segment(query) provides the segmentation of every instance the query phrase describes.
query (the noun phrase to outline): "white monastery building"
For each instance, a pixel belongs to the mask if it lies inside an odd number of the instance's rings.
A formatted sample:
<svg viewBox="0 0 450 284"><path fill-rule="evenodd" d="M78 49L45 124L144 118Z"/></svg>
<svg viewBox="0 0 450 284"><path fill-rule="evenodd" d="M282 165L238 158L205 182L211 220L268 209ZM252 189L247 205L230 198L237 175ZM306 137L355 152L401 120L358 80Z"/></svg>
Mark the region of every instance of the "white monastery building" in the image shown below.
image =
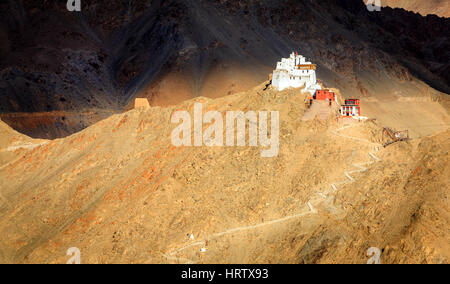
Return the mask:
<svg viewBox="0 0 450 284"><path fill-rule="evenodd" d="M280 91L289 88L297 88L304 87L303 92L309 92L313 95L316 90L321 90L321 86L317 84L316 73L316 65L306 61L305 57L296 53L292 53L289 58L283 58L277 64L276 70L274 70L272 78L272 85Z"/></svg>

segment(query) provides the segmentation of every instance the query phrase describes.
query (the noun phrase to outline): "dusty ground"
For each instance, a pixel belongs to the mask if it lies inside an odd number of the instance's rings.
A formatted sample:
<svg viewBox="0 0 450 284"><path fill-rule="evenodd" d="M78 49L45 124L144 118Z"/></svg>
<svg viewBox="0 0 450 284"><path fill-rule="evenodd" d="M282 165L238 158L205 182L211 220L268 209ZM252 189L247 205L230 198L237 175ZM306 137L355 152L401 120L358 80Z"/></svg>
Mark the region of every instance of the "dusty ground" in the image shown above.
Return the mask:
<svg viewBox="0 0 450 284"><path fill-rule="evenodd" d="M431 14L435 14L441 17L450 17L450 5L449 1L445 0L433 0L429 1L417 0L384 0L381 2L383 6L386 5L392 7L402 8L419 13L425 16Z"/></svg>
<svg viewBox="0 0 450 284"><path fill-rule="evenodd" d="M276 92L263 84L250 91L216 99L197 98L172 107L135 110L111 117L67 138L50 141L33 149L22 148L6 152L0 168L0 263L65 263L68 259L66 252L69 247L79 247L83 263L367 263L367 248L376 247L383 251L381 258L382 263L448 263L450 258L448 190L450 186L449 169L450 131L444 129L440 133L395 144L387 148L381 148L381 125L377 120L364 122L349 120L338 122L334 119L303 121L305 96L298 90ZM194 102L202 102L205 110L280 110L280 154L274 158L261 158L259 147L235 147L227 148L189 147L175 148L170 141L171 131L176 125L170 123L171 114L177 110L192 110ZM8 148L18 134L2 126L2 148ZM31 140L35 145L43 142Z"/></svg>

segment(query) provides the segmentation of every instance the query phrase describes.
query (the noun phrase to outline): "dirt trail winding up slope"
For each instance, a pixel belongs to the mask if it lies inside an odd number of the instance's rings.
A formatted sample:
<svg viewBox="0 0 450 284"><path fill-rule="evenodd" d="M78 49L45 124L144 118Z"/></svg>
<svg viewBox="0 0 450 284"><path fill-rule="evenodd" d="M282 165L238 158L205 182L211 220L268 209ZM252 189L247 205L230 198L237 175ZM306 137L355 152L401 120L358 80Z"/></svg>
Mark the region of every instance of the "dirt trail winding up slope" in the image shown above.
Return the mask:
<svg viewBox="0 0 450 284"><path fill-rule="evenodd" d="M337 123L334 119L303 121L306 97L298 90L275 91L263 84L250 91L217 99L197 98L172 107L135 110L108 118L77 134L31 149L16 150L17 157L0 170L0 237L0 262L39 263L66 263L66 250L71 247L80 248L83 263L331 263L340 262L367 263L365 253L369 247L383 248L382 263L448 263L450 258L449 241L448 190L450 183L448 175L450 142L448 131L435 136L395 144L387 148L374 148L380 145L381 126L372 121L362 122L353 121ZM204 110L278 110L280 114L280 150L277 158L261 158L261 147L173 147L170 138L175 125L169 122L174 111L186 110L192 113L194 102L202 102Z"/></svg>

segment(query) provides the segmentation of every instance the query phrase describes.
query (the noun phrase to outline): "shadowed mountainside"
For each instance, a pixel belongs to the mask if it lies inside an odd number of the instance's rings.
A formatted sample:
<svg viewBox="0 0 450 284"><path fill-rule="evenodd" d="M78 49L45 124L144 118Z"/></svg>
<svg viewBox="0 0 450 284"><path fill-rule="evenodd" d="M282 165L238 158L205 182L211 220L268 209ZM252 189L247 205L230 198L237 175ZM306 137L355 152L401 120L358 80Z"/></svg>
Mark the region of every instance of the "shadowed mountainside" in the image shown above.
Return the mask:
<svg viewBox="0 0 450 284"><path fill-rule="evenodd" d="M54 138L75 132L111 114L130 107L134 97L147 97L152 105L171 105L196 96L219 97L248 89L264 81L279 59L294 50L298 50L318 65L318 76L326 86L339 88L345 97L388 96L400 90L411 96L437 93L432 88L450 94L450 21L436 16L423 17L400 9L383 8L382 12L369 12L361 0L296 1L292 0L230 1L207 0L133 1L83 1L82 13L71 13L66 10L65 3L37 0L4 2L0 3L0 116L17 130L35 137ZM26 115L22 113L46 113L47 115Z"/></svg>

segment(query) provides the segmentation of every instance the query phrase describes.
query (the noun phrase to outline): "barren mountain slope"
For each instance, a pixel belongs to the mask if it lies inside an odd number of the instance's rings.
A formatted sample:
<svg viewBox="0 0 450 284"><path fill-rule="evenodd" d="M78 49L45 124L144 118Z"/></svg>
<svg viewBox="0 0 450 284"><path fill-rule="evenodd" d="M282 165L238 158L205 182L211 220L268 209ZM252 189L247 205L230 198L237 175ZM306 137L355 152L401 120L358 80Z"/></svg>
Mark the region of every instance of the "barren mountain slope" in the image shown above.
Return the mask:
<svg viewBox="0 0 450 284"><path fill-rule="evenodd" d="M100 112L109 115L131 105L136 96L148 97L153 106L172 105L197 96L218 97L246 90L265 81L278 60L297 50L318 65L318 75L328 87L338 87L346 97L354 96L358 97L388 95L400 90L419 96L434 89L450 94L449 64L450 60L450 21L436 16L424 17L398 9L385 8L380 12L369 12L361 0L285 1L262 0L257 1L181 0L159 1L138 1L84 0L82 13L69 13L64 2L31 0L26 1L5 1L0 4L0 50L3 55L0 59L0 116L16 129L34 137L64 137L102 119L103 115L92 117L91 112ZM413 87L424 82L423 88Z"/></svg>
<svg viewBox="0 0 450 284"><path fill-rule="evenodd" d="M26 137L22 135L21 135L15 131L10 127L2 121L0 119L0 148L4 148L11 144L13 142L12 139L15 139L19 137Z"/></svg>
<svg viewBox="0 0 450 284"><path fill-rule="evenodd" d="M57 140L25 152L15 152L16 158L1 166L0 241L0 262L40 262L65 263L68 259L66 252L69 247L79 247L83 263L215 263L302 263L367 262L366 250L370 247L383 248L382 262L449 263L448 203L450 132L443 132L437 136L399 143L385 149L380 146L382 139L380 126L372 121L365 122L347 121L337 124L334 119L303 121L305 96L297 90L276 92L263 84L250 91L217 99L197 98L172 107L135 110L113 116L69 137ZM171 132L177 125L170 123L171 114L177 110L193 110L194 102L203 102L203 110L280 110L280 152L276 158L261 158L261 147L173 147L170 140Z"/></svg>
<svg viewBox="0 0 450 284"><path fill-rule="evenodd" d="M417 12L423 15L433 14L437 15L441 17L450 17L450 2L447 0L383 0L381 5L386 5L392 7L402 8L411 11Z"/></svg>
<svg viewBox="0 0 450 284"><path fill-rule="evenodd" d="M27 151L24 149L31 149L47 142L44 140L32 139L17 132L7 125L7 124L0 120L0 164L3 165L15 157ZM0 169L2 169L1 165Z"/></svg>

